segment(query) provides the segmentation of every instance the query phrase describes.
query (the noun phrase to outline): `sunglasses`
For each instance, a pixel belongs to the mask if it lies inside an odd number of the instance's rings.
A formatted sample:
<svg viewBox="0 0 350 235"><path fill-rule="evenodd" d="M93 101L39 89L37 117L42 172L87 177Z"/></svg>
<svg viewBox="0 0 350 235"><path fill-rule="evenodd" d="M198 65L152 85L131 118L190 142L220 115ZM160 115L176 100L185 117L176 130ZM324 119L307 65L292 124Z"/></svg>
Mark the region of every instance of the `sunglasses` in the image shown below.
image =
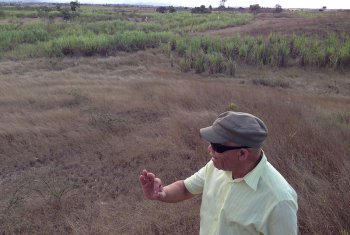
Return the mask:
<svg viewBox="0 0 350 235"><path fill-rule="evenodd" d="M230 150L235 150L245 148L251 148L247 146L227 146L217 143L210 143L213 150L218 153L222 153Z"/></svg>

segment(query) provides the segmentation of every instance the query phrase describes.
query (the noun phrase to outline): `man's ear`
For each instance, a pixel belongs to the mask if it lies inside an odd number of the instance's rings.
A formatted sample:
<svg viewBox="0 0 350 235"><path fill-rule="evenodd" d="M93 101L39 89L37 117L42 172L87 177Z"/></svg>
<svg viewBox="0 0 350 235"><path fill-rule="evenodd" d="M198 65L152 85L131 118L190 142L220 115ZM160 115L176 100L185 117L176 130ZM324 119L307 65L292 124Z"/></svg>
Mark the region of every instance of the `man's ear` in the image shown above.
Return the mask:
<svg viewBox="0 0 350 235"><path fill-rule="evenodd" d="M248 150L243 148L244 149L240 149L239 154L239 160L246 160L247 159L249 154Z"/></svg>

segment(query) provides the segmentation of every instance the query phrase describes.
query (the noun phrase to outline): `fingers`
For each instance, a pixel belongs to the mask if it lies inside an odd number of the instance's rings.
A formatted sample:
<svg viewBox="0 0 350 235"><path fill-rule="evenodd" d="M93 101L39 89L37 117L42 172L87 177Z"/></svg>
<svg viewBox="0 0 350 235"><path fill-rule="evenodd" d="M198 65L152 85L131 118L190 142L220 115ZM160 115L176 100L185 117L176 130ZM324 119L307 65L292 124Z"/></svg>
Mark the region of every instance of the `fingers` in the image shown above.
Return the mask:
<svg viewBox="0 0 350 235"><path fill-rule="evenodd" d="M155 179L155 175L154 174L147 171L148 170L143 170L142 174L140 175L139 180L142 185L144 185L148 183L153 183L154 179Z"/></svg>
<svg viewBox="0 0 350 235"><path fill-rule="evenodd" d="M158 195L157 194L162 191L162 183L160 179L159 178L155 178L153 187L154 193L154 194Z"/></svg>
<svg viewBox="0 0 350 235"><path fill-rule="evenodd" d="M145 169L142 171L142 175L147 176L148 171Z"/></svg>
<svg viewBox="0 0 350 235"><path fill-rule="evenodd" d="M146 182L147 172L148 171L144 169L139 177L139 180L142 185L144 185Z"/></svg>
<svg viewBox="0 0 350 235"><path fill-rule="evenodd" d="M160 179L155 177L156 176L152 173L147 171L148 170L143 170L141 175L139 176L139 180L142 186L144 193L144 195L148 198L152 200L158 199L163 196L164 193L162 183Z"/></svg>

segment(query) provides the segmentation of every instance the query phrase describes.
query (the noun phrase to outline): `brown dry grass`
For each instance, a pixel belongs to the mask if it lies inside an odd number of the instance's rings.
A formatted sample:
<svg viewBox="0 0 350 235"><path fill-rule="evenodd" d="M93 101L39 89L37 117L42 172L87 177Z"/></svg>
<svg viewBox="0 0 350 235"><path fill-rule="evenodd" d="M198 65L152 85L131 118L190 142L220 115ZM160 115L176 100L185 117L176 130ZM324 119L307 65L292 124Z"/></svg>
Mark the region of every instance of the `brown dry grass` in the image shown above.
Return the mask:
<svg viewBox="0 0 350 235"><path fill-rule="evenodd" d="M328 74L309 70L287 69L278 71L243 69L238 72L237 79L180 73L178 68L171 68L169 59L157 55L156 50L105 58L93 57L89 58L41 59L18 61L2 61L0 71L0 233L10 234L198 234L200 197L176 204L164 204L145 200L138 183L138 175L142 169L146 168L156 173L167 183L188 177L207 162L206 144L199 136L199 128L209 125L218 114L226 110L232 102L242 111L254 113L266 121L270 131L265 150L270 160L295 188L299 196L299 225L302 234L335 234L349 230L349 165L350 113L349 82L346 74L332 74L331 81L327 81ZM286 79L291 85L286 89L253 85L252 80L258 75L274 79ZM335 80L339 90L328 90L328 82L334 84ZM313 88L318 83L318 90Z"/></svg>
<svg viewBox="0 0 350 235"><path fill-rule="evenodd" d="M350 27L350 11L338 11L334 12L325 12L313 13L311 17L306 17L302 13L300 15L289 12L279 13L259 13L252 22L245 25L217 30L206 31L202 34L217 36L231 36L236 33L252 35L268 35L271 33L295 34L318 35L323 36L331 32L337 34L348 34Z"/></svg>

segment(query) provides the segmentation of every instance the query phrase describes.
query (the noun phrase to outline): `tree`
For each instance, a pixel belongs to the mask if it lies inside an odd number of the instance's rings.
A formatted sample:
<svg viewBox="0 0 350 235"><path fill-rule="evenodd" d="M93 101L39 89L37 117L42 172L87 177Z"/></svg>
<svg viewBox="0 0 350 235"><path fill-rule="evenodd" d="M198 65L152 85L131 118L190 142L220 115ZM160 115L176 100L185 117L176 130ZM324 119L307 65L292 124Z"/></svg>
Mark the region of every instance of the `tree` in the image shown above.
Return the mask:
<svg viewBox="0 0 350 235"><path fill-rule="evenodd" d="M209 8L206 8L205 5L202 5L199 7L192 8L191 13L200 13L198 14L207 13L211 13L211 9L212 9L210 5Z"/></svg>
<svg viewBox="0 0 350 235"><path fill-rule="evenodd" d="M156 7L156 12L161 13L165 13L167 10L167 8L162 6L157 8Z"/></svg>
<svg viewBox="0 0 350 235"><path fill-rule="evenodd" d="M64 20L70 20L71 19L71 15L69 11L69 9L70 8L66 7L62 9L61 8L61 13Z"/></svg>
<svg viewBox="0 0 350 235"><path fill-rule="evenodd" d="M196 7L191 10L191 13L210 13L212 12L208 9L204 7L206 6L202 5L200 7Z"/></svg>
<svg viewBox="0 0 350 235"><path fill-rule="evenodd" d="M55 6L57 11L61 11L61 5L57 4Z"/></svg>
<svg viewBox="0 0 350 235"><path fill-rule="evenodd" d="M176 12L176 8L172 6L169 6L168 9L169 13L175 13Z"/></svg>
<svg viewBox="0 0 350 235"><path fill-rule="evenodd" d="M260 8L261 8L259 4L252 4L254 5L250 5L249 9L252 13L257 14L259 12Z"/></svg>
<svg viewBox="0 0 350 235"><path fill-rule="evenodd" d="M80 7L80 3L76 0L77 1L71 1L70 4L71 11L76 11L76 9Z"/></svg>
<svg viewBox="0 0 350 235"><path fill-rule="evenodd" d="M275 8L275 12L278 13L282 12L283 10L281 6L282 5L276 4Z"/></svg>

